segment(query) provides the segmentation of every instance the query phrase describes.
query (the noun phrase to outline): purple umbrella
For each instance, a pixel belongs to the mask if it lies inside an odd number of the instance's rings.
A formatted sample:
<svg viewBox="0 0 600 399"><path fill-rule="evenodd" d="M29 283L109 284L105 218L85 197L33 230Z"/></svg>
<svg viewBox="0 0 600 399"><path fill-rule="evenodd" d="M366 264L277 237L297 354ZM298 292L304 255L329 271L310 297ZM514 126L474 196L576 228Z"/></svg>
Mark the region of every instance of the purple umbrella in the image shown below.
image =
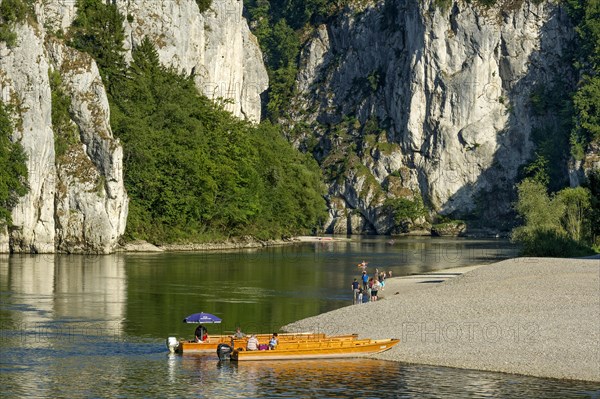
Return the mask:
<svg viewBox="0 0 600 399"><path fill-rule="evenodd" d="M216 324L221 323L221 319L211 314L202 312L200 313L193 314L187 317L182 321L185 323L201 323L208 324L212 323Z"/></svg>

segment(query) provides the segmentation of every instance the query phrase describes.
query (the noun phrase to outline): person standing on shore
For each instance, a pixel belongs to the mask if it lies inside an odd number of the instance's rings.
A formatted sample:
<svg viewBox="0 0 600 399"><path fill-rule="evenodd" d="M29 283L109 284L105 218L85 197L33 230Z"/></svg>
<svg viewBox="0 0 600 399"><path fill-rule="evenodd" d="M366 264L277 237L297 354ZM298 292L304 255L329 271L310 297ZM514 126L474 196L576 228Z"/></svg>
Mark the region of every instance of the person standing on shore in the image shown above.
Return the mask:
<svg viewBox="0 0 600 399"><path fill-rule="evenodd" d="M357 302L358 292L359 288L359 284L356 278L354 278L354 280L352 284L353 300L353 304L356 304Z"/></svg>
<svg viewBox="0 0 600 399"><path fill-rule="evenodd" d="M367 288L368 280L368 276L365 270L364 272L363 270L362 275L363 290L366 290Z"/></svg>
<svg viewBox="0 0 600 399"><path fill-rule="evenodd" d="M374 279L373 284L371 290L371 300L372 302L377 301L378 297L377 298L378 292L381 286L379 281L378 279Z"/></svg>
<svg viewBox="0 0 600 399"><path fill-rule="evenodd" d="M363 289L361 288L360 287L357 298L357 302L358 304L362 304L363 302Z"/></svg>

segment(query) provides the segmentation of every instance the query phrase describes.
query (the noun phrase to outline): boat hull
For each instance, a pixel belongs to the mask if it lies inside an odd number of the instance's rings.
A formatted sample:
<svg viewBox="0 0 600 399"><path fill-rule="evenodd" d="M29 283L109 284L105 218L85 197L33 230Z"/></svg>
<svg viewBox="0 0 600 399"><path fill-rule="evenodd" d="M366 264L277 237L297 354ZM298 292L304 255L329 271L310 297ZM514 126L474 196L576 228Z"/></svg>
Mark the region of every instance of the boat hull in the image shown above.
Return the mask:
<svg viewBox="0 0 600 399"><path fill-rule="evenodd" d="M292 360L309 359L326 359L358 357L370 355L383 352L390 349L400 342L396 339L387 339L385 340L358 340L352 341L330 342L323 341L321 345L317 345L309 343L298 343L294 349L291 344L274 350L252 351L234 350L231 356L231 360L236 361Z"/></svg>

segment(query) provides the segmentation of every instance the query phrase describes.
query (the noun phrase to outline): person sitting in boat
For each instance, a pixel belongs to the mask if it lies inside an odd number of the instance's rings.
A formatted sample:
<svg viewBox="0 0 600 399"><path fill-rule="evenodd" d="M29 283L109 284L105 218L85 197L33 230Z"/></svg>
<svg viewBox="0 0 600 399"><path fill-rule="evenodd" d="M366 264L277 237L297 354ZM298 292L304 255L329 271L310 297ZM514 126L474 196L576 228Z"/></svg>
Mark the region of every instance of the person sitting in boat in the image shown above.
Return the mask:
<svg viewBox="0 0 600 399"><path fill-rule="evenodd" d="M255 335L254 334L248 339L247 346L247 350L250 351L254 351L258 350L258 346L259 342Z"/></svg>
<svg viewBox="0 0 600 399"><path fill-rule="evenodd" d="M204 342L208 340L207 329L202 325L200 325L196 328L195 333L195 341L198 342Z"/></svg>
<svg viewBox="0 0 600 399"><path fill-rule="evenodd" d="M271 350L275 349L278 344L278 334L274 332L269 342L269 349Z"/></svg>
<svg viewBox="0 0 600 399"><path fill-rule="evenodd" d="M240 327L238 327L237 326L236 331L233 336L233 338L240 339L241 339L246 337L246 334L242 332L241 331Z"/></svg>

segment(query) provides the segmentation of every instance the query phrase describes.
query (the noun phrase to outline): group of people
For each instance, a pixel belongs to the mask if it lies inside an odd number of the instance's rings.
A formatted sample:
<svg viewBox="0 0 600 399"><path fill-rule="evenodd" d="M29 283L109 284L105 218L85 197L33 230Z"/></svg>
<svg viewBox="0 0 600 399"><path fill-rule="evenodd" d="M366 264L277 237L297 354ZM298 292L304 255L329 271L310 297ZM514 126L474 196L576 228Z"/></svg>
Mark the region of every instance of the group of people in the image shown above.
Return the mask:
<svg viewBox="0 0 600 399"><path fill-rule="evenodd" d="M249 351L255 351L260 349L259 341L258 340L255 334L253 334L248 340L246 349ZM278 343L278 335L277 333L273 333L272 337L270 339L268 344L268 348L269 350L273 350L277 347Z"/></svg>
<svg viewBox="0 0 600 399"><path fill-rule="evenodd" d="M208 341L208 337L207 330L203 325L199 325L195 331L195 342L204 342ZM248 340L246 349L250 351L255 350L260 350L259 342L255 334L252 334ZM276 348L278 344L278 333L273 333L269 341L268 346L269 349L272 350ZM237 327L235 333L230 337L240 339L242 339L248 336L241 331L240 327Z"/></svg>
<svg viewBox="0 0 600 399"><path fill-rule="evenodd" d="M367 300L372 302L377 301L379 292L384 290L385 282L386 277L392 277L392 271L386 272L384 271L380 272L377 268L374 274L371 278L367 273L366 268L367 262L364 261L357 266L362 267L361 283L355 278L351 285L353 293L353 304L363 304L366 293Z"/></svg>

